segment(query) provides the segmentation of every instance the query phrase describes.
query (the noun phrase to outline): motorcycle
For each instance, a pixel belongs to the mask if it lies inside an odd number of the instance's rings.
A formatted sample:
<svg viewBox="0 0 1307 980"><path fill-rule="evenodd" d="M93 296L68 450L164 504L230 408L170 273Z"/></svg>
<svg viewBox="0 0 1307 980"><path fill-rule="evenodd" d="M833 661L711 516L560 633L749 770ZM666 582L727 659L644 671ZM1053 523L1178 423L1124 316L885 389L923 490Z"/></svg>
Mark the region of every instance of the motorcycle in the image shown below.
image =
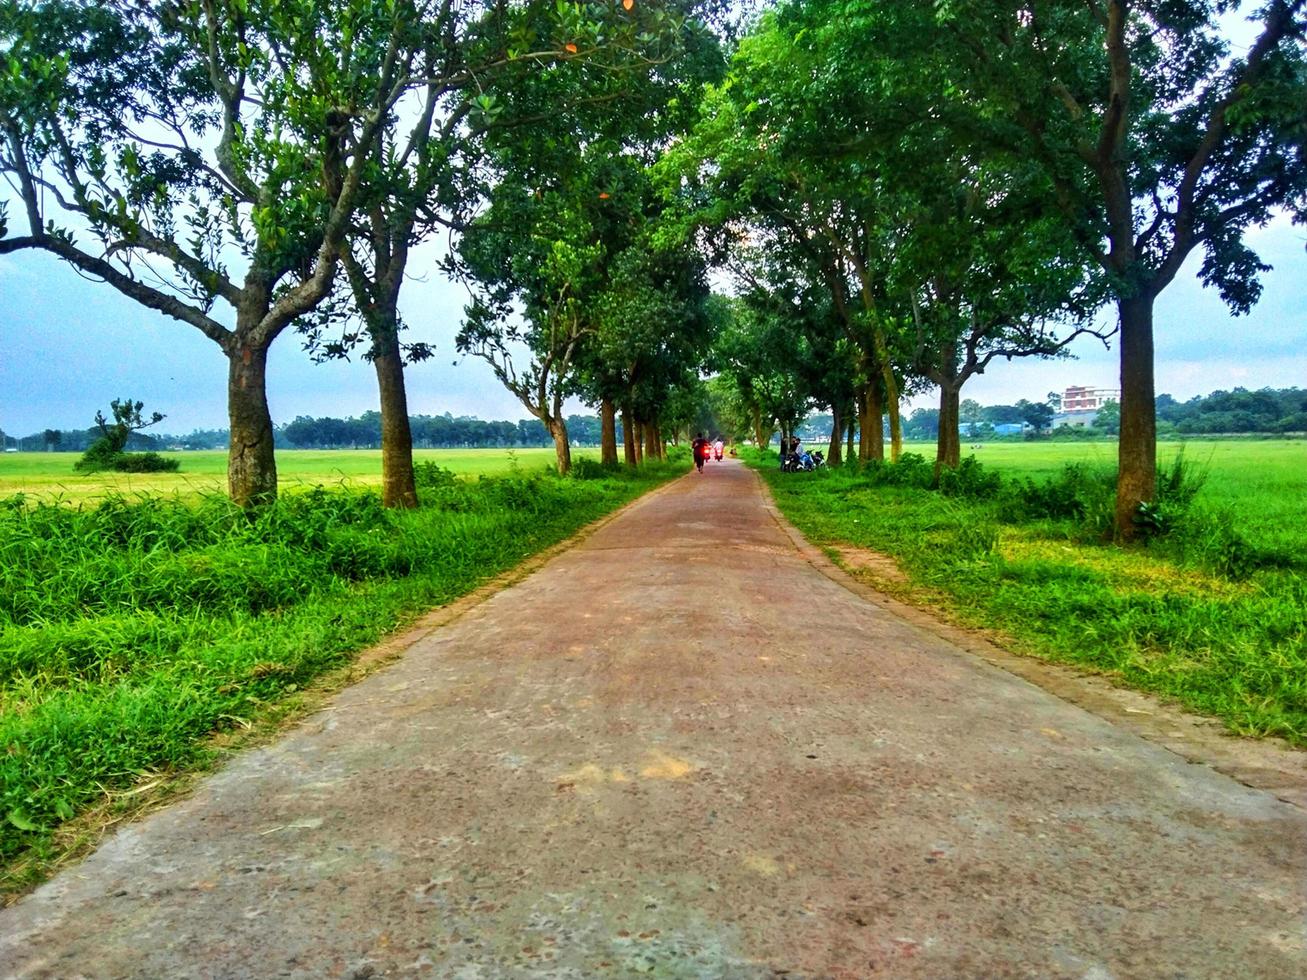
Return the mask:
<svg viewBox="0 0 1307 980"><path fill-rule="evenodd" d="M722 449L717 446L714 450L713 458L717 461L722 461L723 457Z"/></svg>

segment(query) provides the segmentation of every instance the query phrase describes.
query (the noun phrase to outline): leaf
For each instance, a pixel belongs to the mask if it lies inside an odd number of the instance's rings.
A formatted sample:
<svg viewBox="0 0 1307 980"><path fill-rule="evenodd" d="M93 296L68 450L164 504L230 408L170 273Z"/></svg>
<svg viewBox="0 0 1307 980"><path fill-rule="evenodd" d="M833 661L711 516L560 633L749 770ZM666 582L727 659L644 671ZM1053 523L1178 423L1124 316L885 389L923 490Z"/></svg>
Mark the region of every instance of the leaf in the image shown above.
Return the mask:
<svg viewBox="0 0 1307 980"><path fill-rule="evenodd" d="M634 0L623 0L622 4L624 9L629 12L633 9L634 5Z"/></svg>
<svg viewBox="0 0 1307 980"><path fill-rule="evenodd" d="M66 800L60 799L55 802L55 811L61 820L67 821L73 818L74 814L74 809Z"/></svg>
<svg viewBox="0 0 1307 980"><path fill-rule="evenodd" d="M574 54L578 52L578 48L576 44L568 42L563 48L568 52Z"/></svg>
<svg viewBox="0 0 1307 980"><path fill-rule="evenodd" d="M8 821L19 830L31 832L38 832L44 829L36 823L26 814L21 810L16 808L9 811L8 816Z"/></svg>

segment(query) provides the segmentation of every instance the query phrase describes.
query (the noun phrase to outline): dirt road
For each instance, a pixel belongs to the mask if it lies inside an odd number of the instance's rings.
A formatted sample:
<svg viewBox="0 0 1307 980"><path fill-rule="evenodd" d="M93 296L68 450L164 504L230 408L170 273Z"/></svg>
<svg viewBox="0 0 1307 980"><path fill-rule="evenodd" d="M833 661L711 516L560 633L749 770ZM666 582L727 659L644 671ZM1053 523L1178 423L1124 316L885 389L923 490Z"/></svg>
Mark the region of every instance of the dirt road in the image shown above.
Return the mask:
<svg viewBox="0 0 1307 980"><path fill-rule="evenodd" d="M643 500L583 543L416 645L402 661L354 687L275 746L240 756L189 799L118 834L90 858L0 915L0 975L21 977L629 977L1150 977L1307 977L1307 814L1129 734L894 617L813 570L768 512L755 476L727 462Z"/></svg>

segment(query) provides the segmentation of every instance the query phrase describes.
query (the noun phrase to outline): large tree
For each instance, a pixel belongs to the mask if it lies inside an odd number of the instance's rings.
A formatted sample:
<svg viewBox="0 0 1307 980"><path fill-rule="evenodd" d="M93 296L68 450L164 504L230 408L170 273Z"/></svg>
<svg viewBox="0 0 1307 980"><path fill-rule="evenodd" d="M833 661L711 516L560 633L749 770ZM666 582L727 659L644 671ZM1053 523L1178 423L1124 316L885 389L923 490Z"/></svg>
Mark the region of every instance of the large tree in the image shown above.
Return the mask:
<svg viewBox="0 0 1307 980"><path fill-rule="evenodd" d="M440 227L461 231L482 202L483 156L507 135L528 141L546 128L556 137L564 131L560 120L579 122L578 131L594 131L597 117L619 111L679 49L688 23L681 4L560 5L542 0L513 5L487 1L440 5L428 13L417 39L423 81L404 113L394 114L373 145L370 178L342 255L356 313L362 322L379 389L382 424L383 500L390 506L416 506L404 365L432 353L426 345L401 343L400 295L414 246ZM324 340L320 330L313 337L320 351L342 354L349 344ZM345 329L346 341L362 336Z"/></svg>
<svg viewBox="0 0 1307 980"><path fill-rule="evenodd" d="M103 2L5 0L0 6L0 135L0 169L16 187L28 233L11 236L0 221L0 253L44 249L142 304L194 327L219 346L228 361L230 438L228 480L231 497L242 505L269 500L277 493L273 432L266 396L268 347L293 321L316 308L329 293L373 143L418 70L406 38L429 5L408 0L361 0L332 4L295 0L261 3L227 0L148 5L122 0Z"/></svg>
<svg viewBox="0 0 1307 980"><path fill-rule="evenodd" d="M932 39L922 58L948 68L958 92L980 119L1005 121L992 145L1040 164L1056 190L1060 213L1111 290L1120 325L1121 405L1116 521L1120 536L1133 537L1138 506L1155 495L1154 312L1156 301L1195 250L1202 253L1199 278L1216 288L1234 314L1246 312L1260 296L1259 274L1267 268L1245 242L1245 233L1285 208L1301 220L1307 208L1307 167L1302 159L1307 128L1307 0L1268 0L1255 6L1218 0L1182 3L1159 0L1097 0L1074 5L1045 0L956 0L928 9L932 24L917 24L918 36ZM1227 30L1245 13L1253 31L1247 48L1232 46Z"/></svg>

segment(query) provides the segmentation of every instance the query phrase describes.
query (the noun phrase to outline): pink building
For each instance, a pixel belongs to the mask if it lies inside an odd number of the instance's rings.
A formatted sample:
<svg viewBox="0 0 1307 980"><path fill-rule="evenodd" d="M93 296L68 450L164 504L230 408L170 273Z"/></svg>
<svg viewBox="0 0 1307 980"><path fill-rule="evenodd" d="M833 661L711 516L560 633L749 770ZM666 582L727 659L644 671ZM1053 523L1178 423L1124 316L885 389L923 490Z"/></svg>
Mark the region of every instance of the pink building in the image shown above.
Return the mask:
<svg viewBox="0 0 1307 980"><path fill-rule="evenodd" d="M1120 401L1120 389L1115 389L1080 387L1067 387L1063 393L1061 407L1062 413L1068 413L1096 411L1109 401Z"/></svg>

